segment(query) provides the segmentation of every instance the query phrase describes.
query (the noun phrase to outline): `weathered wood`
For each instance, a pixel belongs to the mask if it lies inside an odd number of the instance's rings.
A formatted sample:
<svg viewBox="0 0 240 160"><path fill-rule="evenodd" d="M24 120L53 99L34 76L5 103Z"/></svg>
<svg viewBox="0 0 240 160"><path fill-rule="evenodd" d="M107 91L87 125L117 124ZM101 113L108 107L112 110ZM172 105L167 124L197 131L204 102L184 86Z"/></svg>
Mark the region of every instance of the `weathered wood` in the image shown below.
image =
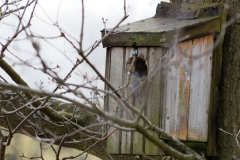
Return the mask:
<svg viewBox="0 0 240 160"><path fill-rule="evenodd" d="M167 120L166 119L165 129L169 134L181 140L187 140L188 120L189 95L190 87L190 67L191 49L191 41L187 41L177 45L176 48L174 46L169 52L169 65L167 77L168 82L167 83L167 93L166 106L164 106L166 109L166 113L165 117Z"/></svg>
<svg viewBox="0 0 240 160"><path fill-rule="evenodd" d="M148 77L150 77L154 76L153 78L149 78L148 81L150 81L151 85L150 91L148 97L149 95L148 103L147 101L146 115L153 124L159 127L160 127L160 120L159 122L160 114L160 104L160 96L162 96L161 87L161 76L160 78L161 72L161 66L162 66L160 58L162 58L163 52L163 48L157 47L151 47L149 50L149 59L148 63L149 67L149 73ZM145 154L148 155L157 155L159 154L159 150L158 147L148 140L145 140ZM158 137L158 134L156 133L152 133L154 137L155 136Z"/></svg>
<svg viewBox="0 0 240 160"><path fill-rule="evenodd" d="M217 114L219 103L218 84L219 86L221 72L222 58L222 45L223 39L222 42L214 49L212 61L212 66L213 66L212 70L211 91L211 95L209 113L209 118L208 118L210 122L208 124L208 140L207 155L212 156L216 156L218 155L217 150L217 139L216 135L217 131Z"/></svg>
<svg viewBox="0 0 240 160"><path fill-rule="evenodd" d="M169 31L177 29L186 28L186 26L196 26L200 24L206 23L216 19L219 19L219 15L217 16L207 17L203 18L188 20L183 20L179 21L179 20L175 18L163 17L153 17L131 23L130 23L120 26L114 30L117 32L129 34L130 33L141 33L139 32L148 33L160 33ZM126 32L121 32L124 31Z"/></svg>
<svg viewBox="0 0 240 160"><path fill-rule="evenodd" d="M203 37L193 40L192 55L191 81L190 98L189 118L188 123L188 140L192 140L202 142L206 142L208 134L208 114L210 103L211 78L212 64L212 57L213 39L213 35Z"/></svg>
<svg viewBox="0 0 240 160"><path fill-rule="evenodd" d="M222 68L222 48L223 44L224 36L223 36L220 42L214 50L213 53L212 67L213 65L212 71L211 90L211 106L209 110L209 117L210 123L208 123L209 133L208 131L207 155L212 156L216 156L218 155L217 150L217 125L217 114L219 103L219 99L218 88L220 80ZM221 25L225 25L227 17L227 9L222 4L220 5L221 9L221 16L220 21L221 19Z"/></svg>
<svg viewBox="0 0 240 160"><path fill-rule="evenodd" d="M210 53L201 55L201 51L206 53L207 48L213 46L214 40L213 33L220 33L221 23L225 22L226 16L218 10L223 6L216 4L183 4L183 6L178 5L161 3L158 7L154 17L124 25L115 29L116 33L111 35L103 41L103 46L128 47L136 46L140 52L144 52L148 58L149 71L157 61L154 56L167 56L160 63L159 68L161 72L153 82L148 96L145 91L141 92L142 86L139 87L142 103L146 97L148 97L147 106L144 110L144 114L148 117L151 122L165 130L169 134L180 140L188 142L197 142L207 144L208 155L216 155L216 142L215 138L216 132L216 116L218 97L216 96L220 70L216 69L221 66L221 54L219 59L212 51L207 51ZM121 153L128 154L139 154L143 152L147 155L160 155L160 151L140 134L136 132L120 132L121 141L119 144ZM195 18L191 20L180 20L176 19L177 15L185 12L199 10L201 10ZM137 108L140 109L144 106L138 103L133 95L127 100ZM127 48L123 56L129 56L132 48ZM121 116L126 119L130 118L127 112L123 111ZM119 72L118 77L125 76L123 72ZM161 54L152 55L151 52L156 53L161 50ZM221 48L217 48L215 52L221 52ZM124 94L128 94L132 91L127 90ZM158 135L153 133L154 137ZM127 61L125 57L123 61ZM176 46L175 42L179 43ZM165 137L158 137L165 139Z"/></svg>
<svg viewBox="0 0 240 160"><path fill-rule="evenodd" d="M209 18L204 18L193 20L185 20L185 22L174 19L168 19L164 20L160 18L152 18L155 22L157 26L153 26L146 22L148 20L140 21L136 24L127 25L123 28L117 28L121 31L128 28L133 29L126 32L119 32L121 33L111 35L103 41L103 47L114 46L120 46L124 47L127 46L131 47L134 42L138 47L151 47L155 46L164 47L172 47L176 34L180 33L179 34L179 38L185 38L180 40L189 40L200 36L204 36L208 34L215 33L219 33L221 29L220 26L220 22L219 17L211 17ZM142 25L152 27L152 29L146 29L142 30L138 29L134 29L133 25L140 28ZM166 24L169 22L170 26ZM139 24L144 23L141 25Z"/></svg>
<svg viewBox="0 0 240 160"><path fill-rule="evenodd" d="M212 51L208 54L203 54L214 44L213 35L209 35L192 40L182 42L170 48L166 49L159 47L138 47L138 53L143 55L147 58L149 77L153 74L157 74L156 75L151 82L152 84L149 95L146 95L146 89L142 83L139 88L141 101L141 103L139 103L133 94L131 88L124 89L124 97L130 96L127 100L140 110L142 109L144 101L148 97L146 108L144 108L144 113L153 124L162 128L171 135L183 141L207 142L208 138L209 106L210 108L210 93L211 89ZM108 151L112 154L139 154L144 153L147 155L161 155L164 153L153 144L147 140L138 132L116 131L108 140ZM121 86L125 83L127 83L126 64L127 59L131 56L132 47L115 47L111 49L111 68L109 72L110 80L115 86ZM108 110L111 112L116 109L116 103L111 101L109 97ZM121 110L121 118L130 119L130 114L125 110ZM165 56L167 56L161 60L158 58ZM153 136L158 136L158 134L153 133ZM137 115L133 114L135 119ZM204 150L201 148L195 148L197 149ZM159 71L158 75L155 71ZM153 72L151 70L155 68Z"/></svg>
<svg viewBox="0 0 240 160"><path fill-rule="evenodd" d="M137 132L133 132L133 154L139 154L143 153L143 148L144 143L142 134L141 134ZM134 98L135 100L134 104L136 108L139 108L137 109L141 110L143 106L144 108L143 104L147 95L145 93L145 88L144 88L146 83L143 83L145 82L146 82L147 81L141 82L140 81L139 90L139 94L141 101L141 103L140 104L136 98ZM141 54L144 59L148 57L147 48L145 47L140 47L139 49L138 47L138 51L139 57ZM136 113L134 117L137 118L138 114L137 116ZM143 122L141 119L140 123L143 124Z"/></svg>
<svg viewBox="0 0 240 160"><path fill-rule="evenodd" d="M175 159L169 156L153 156L149 155L151 156L137 155L125 155L121 154L123 155L111 155L112 159L115 160L139 160L137 159L144 160L148 160L152 159L157 160L173 160Z"/></svg>
<svg viewBox="0 0 240 160"><path fill-rule="evenodd" d="M198 153L201 154L203 153L206 154L207 148L207 143L205 142L187 141L182 141L183 144L184 142L184 144L192 149ZM166 140L165 141L166 143L180 151L184 152L185 151L181 150L182 149L178 147L170 141Z"/></svg>
<svg viewBox="0 0 240 160"><path fill-rule="evenodd" d="M176 106L176 102L175 97L177 97L177 87L178 85L176 80L176 76L171 76L173 75L177 75L177 71L173 66L169 66L169 62L172 58L174 55L172 51L168 50L168 54L166 58L166 69L167 71L165 77L166 75L166 81L167 79L165 86L166 84L166 90L164 91L166 95L164 100L165 104L163 107L164 109L163 108L164 113L162 118L166 120L161 121L164 123L163 126L164 127L163 129L168 133L170 133L170 124L172 123L172 115L171 117L169 116L174 114L175 106Z"/></svg>
<svg viewBox="0 0 240 160"><path fill-rule="evenodd" d="M132 137L131 136L132 132L128 131L122 131L121 154L130 154L131 152ZM129 83L127 82L129 77L127 72L128 68L127 69L126 62L127 60L131 55L132 48L127 47L125 48L124 49L124 55L126 55L122 58L124 58L124 63L123 65L124 69L122 75L123 76L124 84ZM132 89L128 87L126 88L124 88L124 93L126 98L128 98L128 102L131 103L133 102L133 98ZM129 113L125 110L123 110L122 117L126 119L129 119L130 117Z"/></svg>
<svg viewBox="0 0 240 160"><path fill-rule="evenodd" d="M167 106L167 100L166 102L167 96L167 85L166 85L168 81L167 77L168 73L169 61L169 49L164 49L163 52L164 50L161 68L162 72L161 70L161 87L160 104L160 117L162 118L159 118L160 123L160 127L163 129L167 129L166 126L169 120L166 115L167 115L167 111L165 106ZM161 137L159 138L163 138L165 137ZM169 129L168 130L169 132Z"/></svg>
<svg viewBox="0 0 240 160"><path fill-rule="evenodd" d="M107 48L106 52L106 56L105 69L105 78L109 80L110 82L110 73L111 59L111 48ZM107 95L106 97L105 95L104 102L104 110L107 111L108 111L108 105L109 99L109 95ZM106 91L107 90L109 89L108 86L105 85L104 87Z"/></svg>
<svg viewBox="0 0 240 160"><path fill-rule="evenodd" d="M122 67L123 63L123 48L121 47L115 47L111 48L111 56L110 75L110 80L113 86L117 88L122 86L122 79L123 78L119 77L119 72L120 74L121 75L123 71ZM121 133L119 130L117 130L108 138L107 143L107 149L110 154L119 154L119 153L121 150L119 142ZM116 102L112 97L109 97L108 108L108 112L114 114L116 114L117 116L121 116L120 115L119 109L117 109L118 104ZM109 132L110 133L116 129L114 127L110 127ZM119 112L116 112L117 111Z"/></svg>

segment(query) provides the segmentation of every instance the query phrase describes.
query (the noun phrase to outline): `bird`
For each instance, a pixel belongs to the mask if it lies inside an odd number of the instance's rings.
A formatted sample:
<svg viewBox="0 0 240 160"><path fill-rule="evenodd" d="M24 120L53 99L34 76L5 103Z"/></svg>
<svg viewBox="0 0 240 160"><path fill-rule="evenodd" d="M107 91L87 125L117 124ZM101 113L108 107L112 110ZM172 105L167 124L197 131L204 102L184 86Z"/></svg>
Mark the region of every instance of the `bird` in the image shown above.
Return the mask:
<svg viewBox="0 0 240 160"><path fill-rule="evenodd" d="M140 104L141 102L141 100L139 94L139 89L140 81L142 81L147 77L148 71L148 67L146 61L142 58L138 56L138 52L137 49L135 49L132 51L132 55L129 60L128 63L132 64L130 69L131 75L131 87L133 91L133 93L135 97L138 101Z"/></svg>

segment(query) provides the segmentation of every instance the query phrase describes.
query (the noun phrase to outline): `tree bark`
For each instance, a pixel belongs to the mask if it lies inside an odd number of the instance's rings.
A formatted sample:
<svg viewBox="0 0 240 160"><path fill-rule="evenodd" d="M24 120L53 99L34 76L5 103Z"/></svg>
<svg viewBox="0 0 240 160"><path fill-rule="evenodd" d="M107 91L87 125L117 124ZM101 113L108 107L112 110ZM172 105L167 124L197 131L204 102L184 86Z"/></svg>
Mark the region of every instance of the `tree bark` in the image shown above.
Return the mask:
<svg viewBox="0 0 240 160"><path fill-rule="evenodd" d="M4 136L1 130L0 133L0 160L4 160L6 147L5 142L6 144L7 139L8 138Z"/></svg>
<svg viewBox="0 0 240 160"><path fill-rule="evenodd" d="M219 88L220 100L220 104L218 112L218 127L224 130L229 133L236 134L240 128L240 116L239 118L240 110L240 105L239 107L240 99L240 83L239 85L240 79L240 44L239 46L240 38L240 25L235 22L228 28L225 37L223 47L222 67L222 71L221 80ZM219 130L217 138L218 140L218 154L219 154L218 158L221 160L240 158L240 150L235 139L233 135L228 134ZM236 1L229 2L230 7L229 12L229 16L234 17L235 13L240 11L240 2Z"/></svg>

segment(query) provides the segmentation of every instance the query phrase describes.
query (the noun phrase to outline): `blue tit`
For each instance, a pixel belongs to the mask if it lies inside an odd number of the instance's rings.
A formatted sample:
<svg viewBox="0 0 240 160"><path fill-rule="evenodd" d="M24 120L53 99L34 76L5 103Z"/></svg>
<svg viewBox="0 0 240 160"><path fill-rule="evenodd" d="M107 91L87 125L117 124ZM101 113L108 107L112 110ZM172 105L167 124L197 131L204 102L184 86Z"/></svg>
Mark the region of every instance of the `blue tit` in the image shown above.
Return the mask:
<svg viewBox="0 0 240 160"><path fill-rule="evenodd" d="M137 57L137 52L136 50L133 54L133 56L135 56L132 68L131 69L131 80L132 78L131 82L132 86L131 87L133 91L133 93L135 97L138 101L140 104L141 102L139 94L139 90L138 90L140 83L140 81L142 81L147 77L148 69L147 65L144 59L143 59L139 57Z"/></svg>
<svg viewBox="0 0 240 160"><path fill-rule="evenodd" d="M132 57L135 56L139 55L138 54L138 50L136 48L132 51L131 55L132 53Z"/></svg>
<svg viewBox="0 0 240 160"><path fill-rule="evenodd" d="M132 82L131 80L132 84L131 87L133 91L133 93L135 97L138 101L140 104L141 102L138 89L139 88L140 80L139 73L137 71L133 71L135 72L132 72L131 76Z"/></svg>

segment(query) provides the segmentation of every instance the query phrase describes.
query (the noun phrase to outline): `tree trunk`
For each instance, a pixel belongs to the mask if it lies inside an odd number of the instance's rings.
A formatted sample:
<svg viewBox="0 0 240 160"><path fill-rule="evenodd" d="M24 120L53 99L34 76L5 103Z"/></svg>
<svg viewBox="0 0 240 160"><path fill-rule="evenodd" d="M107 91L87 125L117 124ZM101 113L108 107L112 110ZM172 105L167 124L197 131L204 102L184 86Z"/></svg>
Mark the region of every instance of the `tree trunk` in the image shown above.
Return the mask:
<svg viewBox="0 0 240 160"><path fill-rule="evenodd" d="M221 160L240 159L240 141L239 146L236 140L240 140L240 135L235 139L235 135L240 134L240 74L240 23L235 22L230 26L229 26L226 32L223 45L222 56L222 64L221 80L218 88L220 97L219 102L218 113L217 117L218 117L217 123L218 123L217 137L217 141L218 155L217 159ZM228 15L228 19L232 18L237 14L235 13L240 13L240 1L232 1L223 2L229 5ZM181 3L181 0L171 0L172 3ZM192 3L199 3L199 0L188 0ZM206 2L210 3L212 2L216 3L216 1L212 1L207 0ZM227 132L224 132L218 129L220 128ZM217 1L221 3L222 1Z"/></svg>
<svg viewBox="0 0 240 160"><path fill-rule="evenodd" d="M222 67L222 71L221 80L219 88L220 100L220 104L218 112L218 127L230 133L236 134L240 128L240 119L239 115L240 111L240 107L238 103L240 103L240 90L239 86L240 78L240 44L239 46L240 38L240 25L235 22L228 28L225 37L223 47ZM234 136L230 135L219 130L217 140L218 138L218 149L219 159L223 160L230 159L240 158L240 150L234 137ZM232 1L230 5L229 14L232 18L235 14L235 13L240 11L240 3L236 1Z"/></svg>
<svg viewBox="0 0 240 160"><path fill-rule="evenodd" d="M0 133L0 160L4 160L6 147L5 142L6 144L7 139L8 138L4 136L1 130Z"/></svg>

